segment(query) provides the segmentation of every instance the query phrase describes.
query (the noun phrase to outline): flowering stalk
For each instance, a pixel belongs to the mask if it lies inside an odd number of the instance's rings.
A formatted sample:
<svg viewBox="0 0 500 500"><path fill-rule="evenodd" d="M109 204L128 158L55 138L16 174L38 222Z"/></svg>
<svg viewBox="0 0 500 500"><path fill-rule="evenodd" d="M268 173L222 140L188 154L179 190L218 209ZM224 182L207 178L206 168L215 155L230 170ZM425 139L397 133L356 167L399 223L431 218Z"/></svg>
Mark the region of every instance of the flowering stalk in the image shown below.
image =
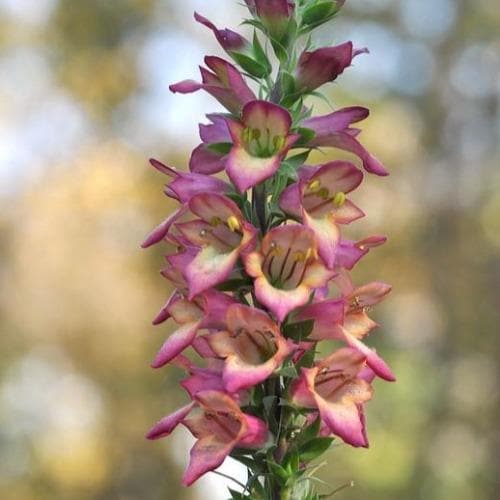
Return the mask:
<svg viewBox="0 0 500 500"><path fill-rule="evenodd" d="M152 159L152 166L169 177L164 194L178 201L181 206L148 236L143 247L164 241L178 249L167 256L162 275L172 283L175 290L153 322L158 325L170 319L178 326L160 349L151 366L158 368L170 363L188 373L181 384L191 402L158 422L147 435L151 440L167 436L181 423L197 438L182 484L190 485L206 472L215 470L229 455L248 467L248 481L242 491L229 490L233 499L319 499L311 483L309 463L326 451L335 438L355 447L368 447L364 406L373 396L373 379L396 380L388 364L363 341L378 326L368 315L368 309L384 299L392 287L382 282L354 285L348 273L371 248L384 244L384 236L370 236L358 242L344 238L344 227L366 215L348 196L363 183L364 173L349 161L334 161L321 165L305 164L312 149L331 147L353 152L367 172L382 176L388 172L358 141L360 130L350 126L369 116L366 108L349 107L315 118L305 99L336 78L366 49L355 49L351 41L334 47L312 48L309 33L335 16L345 2L338 0L246 0L252 18L245 21L256 29L251 42L230 29L220 29L198 13L195 20L208 27L237 66L217 56L206 57L200 84L189 79L171 86L173 92L187 93L204 90L218 100L228 112L208 114L209 123L200 125L201 144L192 152L188 172L180 172ZM266 47L273 51L279 66L274 70ZM335 344L334 352L325 352L325 340ZM252 89L247 80L252 79L258 88ZM224 171L225 178L212 176Z"/></svg>

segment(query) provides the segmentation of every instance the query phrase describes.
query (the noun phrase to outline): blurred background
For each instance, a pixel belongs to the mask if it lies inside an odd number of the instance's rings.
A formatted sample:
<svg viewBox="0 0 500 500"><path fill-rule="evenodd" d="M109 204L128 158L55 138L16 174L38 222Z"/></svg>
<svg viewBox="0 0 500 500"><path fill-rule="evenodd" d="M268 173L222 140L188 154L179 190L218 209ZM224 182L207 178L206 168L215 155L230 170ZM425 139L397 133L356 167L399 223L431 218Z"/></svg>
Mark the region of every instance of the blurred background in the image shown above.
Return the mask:
<svg viewBox="0 0 500 500"><path fill-rule="evenodd" d="M172 96L168 84L198 75L197 67L205 53L221 54L210 33L191 19L193 10L210 16L218 25L236 27L244 11L236 0L85 0L0 0L0 480L0 498L8 500L95 500L225 499L224 482L212 473L189 490L179 486L191 440L180 428L170 439L150 444L142 437L153 422L187 400L176 384L183 374L174 368L152 371L148 365L172 325L153 328L149 323L170 292L160 274L162 248L142 252L138 247L146 233L173 209L162 193L164 179L146 165L151 155L179 168L186 168L188 153L197 143L197 123L219 106L206 95ZM351 236L386 233L390 243L370 253L355 272L356 281L379 279L394 284L393 294L374 314L383 326L369 339L392 365L398 377L397 384L376 383L376 398L367 406L371 448L367 451L340 446L332 450L320 476L332 486L319 486L324 493L353 479L356 487L340 492L337 498L381 500L491 500L499 498L499 392L498 383L500 286L500 8L497 0L350 0L338 21L318 33L318 41L329 43L352 39L356 46L369 46L372 55L356 58L354 67L327 90L335 106L359 104L371 107L373 115L363 125L362 141L392 170L389 179L368 176L356 199L369 216L347 232ZM223 469L237 477L242 473L229 462ZM316 112L328 112L325 103L317 102ZM340 156L333 151L317 161Z"/></svg>

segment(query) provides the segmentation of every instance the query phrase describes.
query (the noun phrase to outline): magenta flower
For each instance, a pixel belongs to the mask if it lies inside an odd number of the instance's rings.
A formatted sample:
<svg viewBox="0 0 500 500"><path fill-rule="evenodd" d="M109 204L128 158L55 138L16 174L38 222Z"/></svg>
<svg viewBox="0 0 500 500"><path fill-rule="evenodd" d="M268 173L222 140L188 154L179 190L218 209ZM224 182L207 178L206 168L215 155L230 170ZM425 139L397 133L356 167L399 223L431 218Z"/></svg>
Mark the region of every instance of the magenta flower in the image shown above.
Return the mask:
<svg viewBox="0 0 500 500"><path fill-rule="evenodd" d="M298 140L299 135L290 133L292 122L290 114L286 109L266 101L254 101L245 105L240 122L230 120L228 124L232 139L234 143L227 160L226 169L228 176L238 189L243 192L270 177L277 171L283 159L293 144Z"/></svg>
<svg viewBox="0 0 500 500"><path fill-rule="evenodd" d="M365 362L364 356L352 349L344 348L335 352L310 369L302 369L302 375L291 387L291 398L293 403L301 407L317 409L323 422L332 434L339 436L347 443L355 447L369 447L366 433L362 405L371 399L373 392L369 383L359 377Z"/></svg>
<svg viewBox="0 0 500 500"><path fill-rule="evenodd" d="M272 38L279 41L283 38L287 31L289 21L293 15L294 11L294 3L289 0L245 0L251 12L258 16Z"/></svg>
<svg viewBox="0 0 500 500"><path fill-rule="evenodd" d="M361 107L352 107L339 110L327 115L315 117L305 120L302 124L303 127L310 129L314 132L314 136L307 144L308 147L332 147L344 150L352 153L358 156L362 161L364 167L368 172L383 176L388 175L387 171L382 164L361 145L356 137L360 133L359 129L352 128L351 125L368 117L370 111L365 108Z"/></svg>
<svg viewBox="0 0 500 500"><path fill-rule="evenodd" d="M218 57L210 56L206 56L205 63L209 69L200 67L200 71L202 78L202 84L192 80L187 80L174 84L169 87L172 92L186 94L195 92L202 89L211 95L216 99L231 112L238 115L243 107L246 103L256 99L255 95L246 83L238 69L228 62Z"/></svg>
<svg viewBox="0 0 500 500"><path fill-rule="evenodd" d="M346 68L350 66L353 60L357 55L367 52L366 49L354 50L352 42L346 42L337 46L321 48L313 51L304 51L299 58L296 76L297 85L297 89L303 92L312 92L324 84L335 80Z"/></svg>
<svg viewBox="0 0 500 500"><path fill-rule="evenodd" d="M268 439L268 430L266 425L262 420L242 412L238 404L228 395L222 392L209 390L197 393L193 402L159 421L147 434L148 439L157 439L170 435L177 425L182 424L196 437L197 441L191 450L191 458L182 481L185 486L189 486L205 473L218 468L235 447L246 448L258 448L263 446Z"/></svg>
<svg viewBox="0 0 500 500"><path fill-rule="evenodd" d="M238 207L232 200L221 195L204 193L194 196L189 203L189 208L191 212L201 218L187 222L175 224L177 228L188 242L200 249L193 259L186 267L183 273L189 287L189 296L190 300L198 294L226 280L234 269L240 255L250 251L255 244L256 234L256 229L246 221Z"/></svg>
<svg viewBox="0 0 500 500"><path fill-rule="evenodd" d="M246 272L255 279L254 284L256 298L275 315L278 321L282 322L290 311L306 303L315 289L323 286L335 274L326 267L317 254L317 244L313 231L306 227L298 224L275 228L268 232L262 241L260 250L247 254L243 257L245 265Z"/></svg>
<svg viewBox="0 0 500 500"><path fill-rule="evenodd" d="M227 391L232 393L242 389L254 386L270 377L273 373L293 351L293 344L289 342L281 335L279 326L264 312L250 307L236 304L228 308L226 315L227 330L212 334L207 337L208 342L216 355L224 359L223 382Z"/></svg>
<svg viewBox="0 0 500 500"><path fill-rule="evenodd" d="M340 230L337 224L348 224L365 215L356 205L346 198L346 195L358 187L363 178L362 172L349 162L336 161L318 167L303 169L300 181L288 187L281 196L280 206L285 212L298 218L307 226L313 230L318 243L319 255L331 270L334 266L336 251L340 241Z"/></svg>

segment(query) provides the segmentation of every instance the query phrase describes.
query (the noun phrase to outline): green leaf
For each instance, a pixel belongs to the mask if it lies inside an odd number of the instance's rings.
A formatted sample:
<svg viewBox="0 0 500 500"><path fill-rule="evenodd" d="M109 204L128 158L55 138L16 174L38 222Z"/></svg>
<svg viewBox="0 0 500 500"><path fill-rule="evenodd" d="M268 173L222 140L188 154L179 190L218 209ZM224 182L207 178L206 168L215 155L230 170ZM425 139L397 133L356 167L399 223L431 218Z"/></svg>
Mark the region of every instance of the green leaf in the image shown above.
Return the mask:
<svg viewBox="0 0 500 500"><path fill-rule="evenodd" d="M274 406L277 402L277 396L273 395L269 395L271 396L265 396L262 400L263 405L265 410L267 414L270 414Z"/></svg>
<svg viewBox="0 0 500 500"><path fill-rule="evenodd" d="M216 287L220 291L236 291L243 287L247 287L252 285L252 280L243 278L236 278L227 280Z"/></svg>
<svg viewBox="0 0 500 500"><path fill-rule="evenodd" d="M316 134L314 130L307 128L303 127L299 127L296 131L300 136L299 140L295 143L294 147L302 146L306 145L309 142L314 138Z"/></svg>
<svg viewBox="0 0 500 500"><path fill-rule="evenodd" d="M308 462L313 460L328 450L332 443L335 438L325 437L318 437L309 441L300 447L299 451L302 462Z"/></svg>
<svg viewBox="0 0 500 500"><path fill-rule="evenodd" d="M231 55L236 62L242 67L244 71L248 72L249 74L259 78L263 78L267 77L270 73L272 69L270 66L264 65L258 61L249 56L245 54L235 52L231 52Z"/></svg>
<svg viewBox="0 0 500 500"><path fill-rule="evenodd" d="M239 492L236 491L231 489L232 488L228 488L229 492L231 495L231 499L234 500L241 500L247 498L249 498L248 497Z"/></svg>
<svg viewBox="0 0 500 500"><path fill-rule="evenodd" d="M216 153L223 154L223 155L228 154L233 146L233 143L230 143L222 142L220 143L213 143L206 145L207 149Z"/></svg>
<svg viewBox="0 0 500 500"><path fill-rule="evenodd" d="M308 157L310 153L310 150L306 151L298 154L291 157L286 158L285 162L296 170L298 168L304 164Z"/></svg>
<svg viewBox="0 0 500 500"><path fill-rule="evenodd" d="M280 465L272 461L268 461L268 467L270 471L275 477L281 485L285 485L288 480L290 476L290 474Z"/></svg>
<svg viewBox="0 0 500 500"><path fill-rule="evenodd" d="M256 32L254 30L253 39L253 49L256 60L260 63L265 67L271 67L269 60L261 44Z"/></svg>
<svg viewBox="0 0 500 500"><path fill-rule="evenodd" d="M316 353L314 349L311 349L305 353L304 354L297 363L296 365L297 369L299 369L303 367L305 367L309 368L313 366L314 362L315 355Z"/></svg>
<svg viewBox="0 0 500 500"><path fill-rule="evenodd" d="M295 378L299 375L294 365L290 365L282 368L276 373L281 376L287 378Z"/></svg>
<svg viewBox="0 0 500 500"><path fill-rule="evenodd" d="M330 16L338 10L337 5L331 0L323 0L305 9L302 16L302 23L305 25L313 25L317 26L317 23L321 23L326 22Z"/></svg>
<svg viewBox="0 0 500 500"><path fill-rule="evenodd" d="M294 340L299 341L306 339L311 333L313 329L314 325L314 319L309 319L311 320L307 320L295 323L287 324L283 329L283 333L286 338L290 338Z"/></svg>
<svg viewBox="0 0 500 500"><path fill-rule="evenodd" d="M280 73L282 93L283 97L286 97L287 95L294 94L295 92L295 79L289 72L283 71Z"/></svg>
<svg viewBox="0 0 500 500"><path fill-rule="evenodd" d="M308 442L317 437L320 430L321 422L321 418L317 417L314 422L298 434L297 439L298 443L303 444Z"/></svg>

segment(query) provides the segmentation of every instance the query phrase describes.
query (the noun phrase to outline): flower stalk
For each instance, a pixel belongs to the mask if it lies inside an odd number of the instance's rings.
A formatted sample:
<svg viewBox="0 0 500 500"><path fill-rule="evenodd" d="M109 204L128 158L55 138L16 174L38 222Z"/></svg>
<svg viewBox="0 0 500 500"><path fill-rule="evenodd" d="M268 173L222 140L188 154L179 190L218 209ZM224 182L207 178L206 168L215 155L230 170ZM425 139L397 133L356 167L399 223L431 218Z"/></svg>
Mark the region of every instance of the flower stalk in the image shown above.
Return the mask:
<svg viewBox="0 0 500 500"><path fill-rule="evenodd" d="M351 41L334 47L313 48L310 35L313 30L336 16L344 2L339 0L246 0L251 17L245 21L255 29L252 41L229 29L220 29L198 13L195 20L210 29L235 65L215 56L206 56L200 84L189 79L171 86L172 92L189 93L203 89L220 102L228 112L208 114L209 123L200 125L201 144L192 152L188 172L180 172L152 159L152 165L169 178L164 194L178 201L181 206L147 237L144 247L164 241L177 249L167 256L162 274L176 288L153 322L158 325L171 320L178 326L163 344L152 365L155 369L170 364L188 373L181 383L189 400L184 407L160 420L147 435L150 440L168 436L179 425L184 425L196 439L182 484L190 485L207 472L216 470L229 455L248 468L248 481L237 490L229 488L231 499L279 500L317 500L321 497L313 488L310 463L327 451L334 439L356 447L368 447L364 406L373 397L373 379L396 380L388 364L363 341L378 326L368 315L369 309L386 297L391 286L378 282L354 286L348 272L373 248L385 242L384 236L369 236L357 242L344 237L345 228L366 214L349 199L349 193L361 186L365 176L360 168L349 161L333 161L319 166L306 163L312 150L331 147L346 150L358 157L367 173L387 176L386 168L358 142L359 129L350 126L368 117L367 109L354 106L334 111L330 115L314 117L306 99L340 75L363 50L354 49ZM325 340L335 343L334 351L324 349ZM269 50L273 51L279 67L274 68ZM249 76L258 86L248 84Z"/></svg>

